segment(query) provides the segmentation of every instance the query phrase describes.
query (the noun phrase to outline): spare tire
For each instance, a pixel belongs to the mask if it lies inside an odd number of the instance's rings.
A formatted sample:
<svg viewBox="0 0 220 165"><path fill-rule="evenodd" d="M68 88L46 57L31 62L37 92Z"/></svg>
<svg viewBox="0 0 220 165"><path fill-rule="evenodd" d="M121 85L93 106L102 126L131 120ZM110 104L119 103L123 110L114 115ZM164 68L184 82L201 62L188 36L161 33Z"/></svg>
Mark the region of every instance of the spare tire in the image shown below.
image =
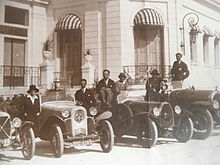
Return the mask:
<svg viewBox="0 0 220 165"><path fill-rule="evenodd" d="M110 120L113 127L115 136L121 137L125 132L127 130L132 128L133 126L133 121L132 116L133 118L133 113L129 106L125 104L121 103L122 104L117 104L111 107L112 116Z"/></svg>

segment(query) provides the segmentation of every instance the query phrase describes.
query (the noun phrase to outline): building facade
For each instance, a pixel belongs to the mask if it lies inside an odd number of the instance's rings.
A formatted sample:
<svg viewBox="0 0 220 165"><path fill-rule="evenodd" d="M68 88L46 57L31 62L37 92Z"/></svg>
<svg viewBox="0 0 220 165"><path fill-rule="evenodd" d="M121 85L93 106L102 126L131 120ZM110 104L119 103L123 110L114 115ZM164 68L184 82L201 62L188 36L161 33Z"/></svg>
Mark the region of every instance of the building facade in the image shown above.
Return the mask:
<svg viewBox="0 0 220 165"><path fill-rule="evenodd" d="M198 88L213 88L220 85L220 13L220 3L215 0L192 0L188 1L180 0L85 0L65 0L37 1L31 5L29 1L13 0L1 1L1 10L0 25L26 29L27 33L25 36L6 34L0 31L0 40L1 44L0 51L1 65L7 65L14 66L6 57L10 56L9 46L12 38L21 39L25 48L24 66L38 66L44 61L42 57L42 42L48 39L54 42L51 57L48 59L50 64L50 72L46 73L43 77L51 76L51 70L54 74L53 77L60 79L67 79L67 84L74 86L79 84L79 80L86 75L84 73L85 55L89 51L92 56L91 64L96 68L89 71L95 81L102 77L102 70L108 68L111 72L111 77L116 80L119 72L126 71L132 78L140 81L148 76L152 69L158 69L163 76L169 77L170 69L175 59L175 54L180 51L183 55L183 59L188 65L190 71L190 75L186 82ZM6 9L14 5L28 12L29 18L28 24L24 21L22 25L8 23L6 19L7 14ZM6 77L2 76L2 86L6 86ZM49 77L49 82L55 81Z"/></svg>

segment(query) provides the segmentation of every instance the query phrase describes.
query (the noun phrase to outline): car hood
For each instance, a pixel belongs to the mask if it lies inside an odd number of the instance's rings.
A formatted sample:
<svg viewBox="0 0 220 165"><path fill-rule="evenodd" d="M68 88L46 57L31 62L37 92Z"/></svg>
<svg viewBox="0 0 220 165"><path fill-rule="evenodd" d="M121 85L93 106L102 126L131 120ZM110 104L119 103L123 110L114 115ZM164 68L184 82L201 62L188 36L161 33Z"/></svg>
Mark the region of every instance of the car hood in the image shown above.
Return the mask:
<svg viewBox="0 0 220 165"><path fill-rule="evenodd" d="M211 102L216 95L219 95L219 93L218 91L210 90L202 90L184 89L179 89L171 92L170 95L169 100L172 105L174 104L178 104L181 105L186 106L192 103L197 102L202 102L211 103Z"/></svg>
<svg viewBox="0 0 220 165"><path fill-rule="evenodd" d="M85 108L81 106L77 106L74 102L70 101L49 101L51 102L46 102L42 104L41 109L43 110L47 109L55 111L71 110L80 109L78 108L83 109Z"/></svg>

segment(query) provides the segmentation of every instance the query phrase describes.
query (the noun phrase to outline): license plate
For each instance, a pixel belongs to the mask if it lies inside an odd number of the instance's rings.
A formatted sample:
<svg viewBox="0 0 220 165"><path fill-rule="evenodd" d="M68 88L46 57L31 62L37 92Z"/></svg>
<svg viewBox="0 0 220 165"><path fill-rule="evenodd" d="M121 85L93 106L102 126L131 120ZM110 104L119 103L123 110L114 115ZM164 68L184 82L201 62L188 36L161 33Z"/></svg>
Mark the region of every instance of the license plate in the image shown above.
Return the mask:
<svg viewBox="0 0 220 165"><path fill-rule="evenodd" d="M77 141L73 142L73 146L88 146L93 144L93 141L92 140L89 140L85 141Z"/></svg>

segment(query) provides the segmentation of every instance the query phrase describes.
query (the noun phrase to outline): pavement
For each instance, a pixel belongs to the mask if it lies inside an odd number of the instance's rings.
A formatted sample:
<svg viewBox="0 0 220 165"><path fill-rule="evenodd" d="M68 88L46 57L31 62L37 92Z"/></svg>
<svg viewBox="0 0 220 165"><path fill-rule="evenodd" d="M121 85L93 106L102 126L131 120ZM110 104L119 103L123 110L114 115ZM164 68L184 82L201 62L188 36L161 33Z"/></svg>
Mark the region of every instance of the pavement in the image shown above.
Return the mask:
<svg viewBox="0 0 220 165"><path fill-rule="evenodd" d="M65 149L64 155L60 158L54 158L52 150L49 142L43 141L36 139L36 151L34 156L32 160L24 160L21 151L0 151L0 165L38 165L42 164L49 165L75 164L82 165L89 165L93 164L100 165L147 165L213 165L220 165L220 127L216 127L213 131L210 137L205 140L196 140L192 139L186 143L180 143L173 139L159 139L157 145L150 149L143 148L137 144L136 138L128 137L124 137L120 139L115 139L115 144L112 151L109 153L103 153L98 143L96 143L91 146L86 146L78 148L72 149Z"/></svg>

